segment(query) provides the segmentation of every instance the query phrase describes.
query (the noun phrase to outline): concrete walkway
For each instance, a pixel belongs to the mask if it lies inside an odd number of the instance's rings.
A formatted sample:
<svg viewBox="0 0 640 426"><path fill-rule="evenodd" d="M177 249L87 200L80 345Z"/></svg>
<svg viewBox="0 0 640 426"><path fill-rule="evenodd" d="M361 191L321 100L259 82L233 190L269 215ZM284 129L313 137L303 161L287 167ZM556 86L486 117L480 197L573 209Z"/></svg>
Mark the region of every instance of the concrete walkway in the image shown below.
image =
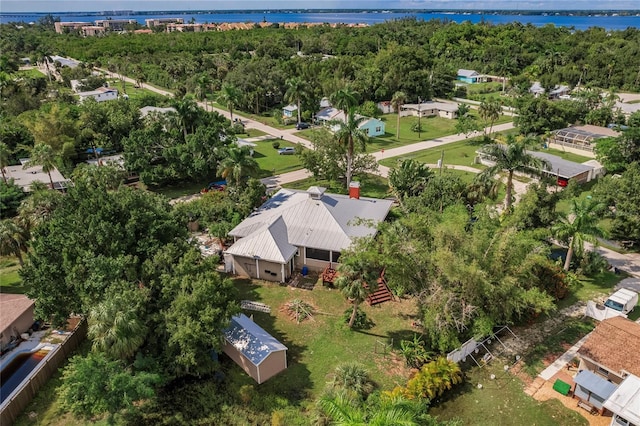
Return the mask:
<svg viewBox="0 0 640 426"><path fill-rule="evenodd" d="M576 357L577 352L587 340L591 333L589 333L581 339L550 365L538 375L538 376L546 381L549 380L560 371L565 368L567 364Z"/></svg>

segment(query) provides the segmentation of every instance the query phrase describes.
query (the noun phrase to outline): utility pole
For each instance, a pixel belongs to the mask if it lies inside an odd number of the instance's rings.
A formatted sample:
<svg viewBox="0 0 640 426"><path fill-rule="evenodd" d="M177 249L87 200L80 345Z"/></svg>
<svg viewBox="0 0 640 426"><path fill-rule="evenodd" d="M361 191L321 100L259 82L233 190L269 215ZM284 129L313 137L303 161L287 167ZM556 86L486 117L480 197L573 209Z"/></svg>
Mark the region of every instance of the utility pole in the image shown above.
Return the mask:
<svg viewBox="0 0 640 426"><path fill-rule="evenodd" d="M421 139L421 99L422 98L418 97L418 127L419 139Z"/></svg>

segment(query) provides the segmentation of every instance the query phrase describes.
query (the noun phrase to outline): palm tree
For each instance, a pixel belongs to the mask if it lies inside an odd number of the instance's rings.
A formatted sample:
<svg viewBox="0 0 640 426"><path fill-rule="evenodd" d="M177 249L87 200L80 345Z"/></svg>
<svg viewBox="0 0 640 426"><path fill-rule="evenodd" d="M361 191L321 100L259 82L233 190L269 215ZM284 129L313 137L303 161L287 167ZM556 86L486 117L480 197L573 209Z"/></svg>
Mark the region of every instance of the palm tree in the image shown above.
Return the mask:
<svg viewBox="0 0 640 426"><path fill-rule="evenodd" d="M227 107L229 109L231 122L233 122L233 111L240 98L240 93L236 86L229 84L224 84L221 89L220 93L219 98Z"/></svg>
<svg viewBox="0 0 640 426"><path fill-rule="evenodd" d="M211 87L212 81L210 77L206 74L201 74L196 81L197 84L196 89L196 96L200 101L204 101L205 109L207 109L207 97L206 99L207 90Z"/></svg>
<svg viewBox="0 0 640 426"><path fill-rule="evenodd" d="M346 121L336 120L331 122L332 126L337 126L338 128L334 135L339 142L347 147L347 159L346 182L348 188L352 180L353 166L353 160L355 148L355 144L357 143L363 151L369 139L368 134L359 127L366 119L366 117L356 115L354 108L351 108L345 116Z"/></svg>
<svg viewBox="0 0 640 426"><path fill-rule="evenodd" d="M357 98L358 94L354 91L349 88L344 88L337 91L330 95L330 101L333 106L338 109L342 110L346 115L349 110L356 107L358 103Z"/></svg>
<svg viewBox="0 0 640 426"><path fill-rule="evenodd" d="M56 166L55 162L57 157L52 147L45 143L37 143L31 150L29 161L24 164L23 168L28 168L34 165L38 165L42 167L42 171L48 174L50 181L50 188L53 189L54 185L51 174L51 171L55 170Z"/></svg>
<svg viewBox="0 0 640 426"><path fill-rule="evenodd" d="M490 124L489 134L491 134L494 122L499 118L502 112L502 108L498 100L490 100L488 101L483 101L479 107L478 112L480 116L485 122L485 127L487 122L491 123ZM486 127L484 133L486 136Z"/></svg>
<svg viewBox="0 0 640 426"><path fill-rule="evenodd" d="M395 112L397 113L397 131L396 138L399 139L400 127L400 114L402 105L406 102L407 97L405 93L401 91L396 91L391 99L391 103Z"/></svg>
<svg viewBox="0 0 640 426"><path fill-rule="evenodd" d="M301 121L301 98L307 95L308 89L308 85L306 81L298 77L292 77L286 81L287 90L285 94L285 100L288 102L295 102L297 106L298 123L302 122Z"/></svg>
<svg viewBox="0 0 640 426"><path fill-rule="evenodd" d="M242 181L246 176L253 176L258 172L259 167L255 159L251 157L249 148L245 147L229 146L226 157L220 162L221 175L231 183L236 185L239 188Z"/></svg>
<svg viewBox="0 0 640 426"><path fill-rule="evenodd" d="M5 172L5 168L10 165L9 159L10 159L11 150L9 149L8 145L3 142L0 142L0 171L5 184L8 182Z"/></svg>
<svg viewBox="0 0 640 426"><path fill-rule="evenodd" d="M88 334L93 341L93 349L102 352L113 358L118 359L126 359L131 357L144 341L146 336L146 329L137 308L131 304L127 297L123 295L118 295L114 297L107 298L90 310Z"/></svg>
<svg viewBox="0 0 640 426"><path fill-rule="evenodd" d="M570 265L574 252L580 254L583 250L585 241L597 244L597 237L602 237L605 233L598 224L601 214L604 208L604 204L595 202L585 198L579 201L576 198L571 200L570 212L569 215L561 215L558 222L553 226L552 230L555 236L562 241L568 242L568 250L564 265L564 270L569 270Z"/></svg>
<svg viewBox="0 0 640 426"><path fill-rule="evenodd" d="M191 95L187 95L181 100L174 102L174 106L177 112L181 122L184 135L186 139L189 129L192 134L195 128L195 122L197 121L198 117L199 108L196 102Z"/></svg>
<svg viewBox="0 0 640 426"><path fill-rule="evenodd" d="M27 241L28 243L28 233L14 221L10 219L5 219L0 222L0 255L6 256L7 255L15 255L22 267L24 264L22 252L27 252L28 248Z"/></svg>
<svg viewBox="0 0 640 426"><path fill-rule="evenodd" d="M502 171L508 172L505 202L505 211L510 211L512 203L513 181L513 176L515 171L533 174L540 174L544 170L549 170L550 166L548 162L532 155L527 152L527 140L520 141L516 140L514 136L510 135L507 139L507 145L497 143L485 145L478 151L496 164L484 170L481 174L488 176L493 176Z"/></svg>
<svg viewBox="0 0 640 426"><path fill-rule="evenodd" d="M416 426L420 424L419 420L419 408L417 404L400 397L389 398L383 399L372 405L364 404L360 401L352 399L346 393L342 392L335 395L325 395L319 401L319 405L322 410L331 420L331 425L340 426Z"/></svg>

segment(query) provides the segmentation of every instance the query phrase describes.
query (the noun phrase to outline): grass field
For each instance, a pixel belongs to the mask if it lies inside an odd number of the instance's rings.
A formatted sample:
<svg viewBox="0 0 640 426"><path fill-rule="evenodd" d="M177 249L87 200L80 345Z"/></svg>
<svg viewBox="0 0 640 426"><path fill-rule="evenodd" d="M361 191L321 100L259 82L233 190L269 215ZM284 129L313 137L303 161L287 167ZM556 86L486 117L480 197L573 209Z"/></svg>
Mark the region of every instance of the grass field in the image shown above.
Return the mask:
<svg viewBox="0 0 640 426"><path fill-rule="evenodd" d="M361 186L361 196L365 197L380 198L384 198L390 196L388 183L387 179L376 175L367 174L353 177L353 181L359 181ZM309 178L283 185L284 187L294 189L306 190L311 186L321 186L327 188L327 192L339 194L347 194L348 190L344 186L342 182L328 181L311 177Z"/></svg>
<svg viewBox="0 0 640 426"><path fill-rule="evenodd" d="M22 282L18 272L20 268L17 258L8 256L4 257L0 257L0 293L23 294L26 289L22 286Z"/></svg>
<svg viewBox="0 0 640 426"><path fill-rule="evenodd" d="M126 92L130 100L134 100L144 96L163 96L148 89L142 88L135 88L135 85L133 83L125 82ZM108 80L110 87L114 88L118 90L118 95L122 96L124 93L122 89L122 82L118 79L110 79Z"/></svg>
<svg viewBox="0 0 640 426"><path fill-rule="evenodd" d="M497 360L482 368L475 367L466 372L465 382L461 385L456 387L450 392L430 410L430 414L435 415L442 420L460 419L462 425L489 425L514 426L527 425L546 426L569 425L588 425L588 421L577 413L566 408L557 400L539 402L528 396L523 391L523 385L520 379L509 373L504 372L502 363ZM490 379L491 374L495 374L495 380ZM483 388L477 388L480 383Z"/></svg>
<svg viewBox="0 0 640 426"><path fill-rule="evenodd" d="M30 69L26 69L17 71L14 73L12 73L13 77L17 78L21 77L40 78L46 78L46 75L41 72L36 68L32 68Z"/></svg>
<svg viewBox="0 0 640 426"><path fill-rule="evenodd" d="M442 153L444 150L444 165L448 164L469 166L483 170L485 167L479 164L474 164L474 159L476 155L476 151L483 145L478 139L469 139L444 145L440 147L414 152L400 157L395 157L381 160L380 164L390 167L396 166L398 160L405 159L414 159L419 162L426 164L436 164L441 158Z"/></svg>
<svg viewBox="0 0 640 426"><path fill-rule="evenodd" d="M272 145L275 141L280 142L280 148L287 147L295 147L295 145L286 141L281 141L278 139L273 139L255 142L257 146L254 149L254 158L257 162L260 168L259 177L262 178L301 169L302 166L299 155L279 155L277 150Z"/></svg>

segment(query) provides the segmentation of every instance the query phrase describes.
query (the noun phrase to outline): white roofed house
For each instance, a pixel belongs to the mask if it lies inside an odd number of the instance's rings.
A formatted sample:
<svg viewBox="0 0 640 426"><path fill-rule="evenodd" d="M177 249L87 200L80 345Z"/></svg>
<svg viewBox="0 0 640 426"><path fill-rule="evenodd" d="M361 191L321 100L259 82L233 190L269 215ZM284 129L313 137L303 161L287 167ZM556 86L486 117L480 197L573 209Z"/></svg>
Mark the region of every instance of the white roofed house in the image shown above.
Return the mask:
<svg viewBox="0 0 640 426"><path fill-rule="evenodd" d="M325 188L311 187L306 191L282 189L275 194L256 211L229 232L229 236L234 238L234 243L225 253L225 261L228 271L253 278L273 281L284 282L290 277L295 269L302 269L305 265L309 270L322 271L328 266L338 264L341 252L350 246L353 238L375 235L376 231L375 225L386 218L392 204L390 200L359 197L359 188L352 188L351 196L325 193ZM372 222L373 226L357 221L359 219Z"/></svg>
<svg viewBox="0 0 640 426"><path fill-rule="evenodd" d="M118 99L118 90L113 88L101 87L94 90L83 92L79 92L78 95L80 99L80 103L87 99L92 98L99 102L114 100Z"/></svg>

